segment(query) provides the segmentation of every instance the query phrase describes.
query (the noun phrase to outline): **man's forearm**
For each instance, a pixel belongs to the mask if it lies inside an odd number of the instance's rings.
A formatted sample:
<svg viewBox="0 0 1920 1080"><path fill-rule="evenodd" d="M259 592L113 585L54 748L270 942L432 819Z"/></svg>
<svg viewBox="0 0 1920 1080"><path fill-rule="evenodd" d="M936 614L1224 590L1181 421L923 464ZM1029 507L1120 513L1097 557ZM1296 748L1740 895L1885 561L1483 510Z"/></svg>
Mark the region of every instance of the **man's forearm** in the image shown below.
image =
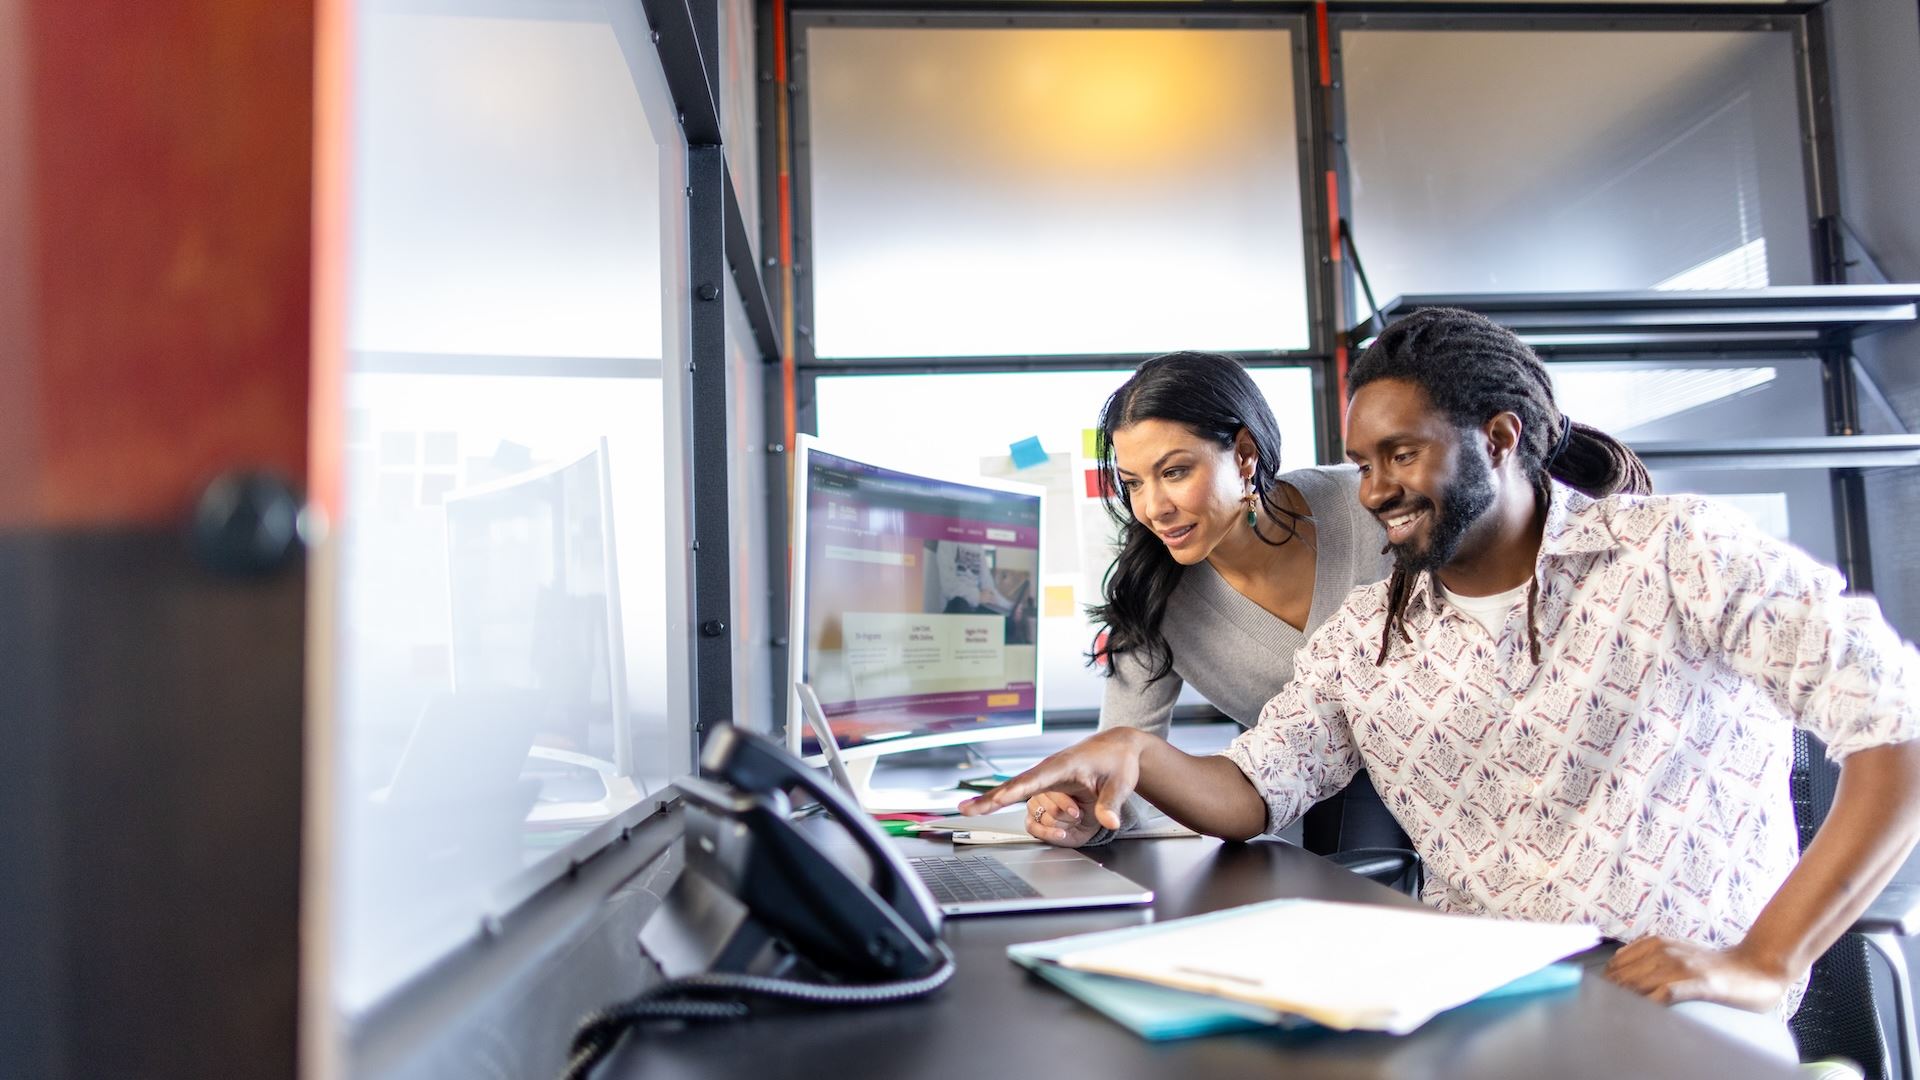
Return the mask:
<svg viewBox="0 0 1920 1080"><path fill-rule="evenodd" d="M1791 978L1799 978L1870 905L1905 860L1920 835L1920 740L1859 751L1844 760L1834 801L1826 819L1795 868L1761 912L1739 949Z"/></svg>
<svg viewBox="0 0 1920 1080"><path fill-rule="evenodd" d="M1157 738L1141 738L1140 774L1136 790L1142 797L1180 823L1201 833L1234 840L1245 840L1261 834L1267 827L1267 806L1255 787L1232 761L1219 755L1192 756Z"/></svg>

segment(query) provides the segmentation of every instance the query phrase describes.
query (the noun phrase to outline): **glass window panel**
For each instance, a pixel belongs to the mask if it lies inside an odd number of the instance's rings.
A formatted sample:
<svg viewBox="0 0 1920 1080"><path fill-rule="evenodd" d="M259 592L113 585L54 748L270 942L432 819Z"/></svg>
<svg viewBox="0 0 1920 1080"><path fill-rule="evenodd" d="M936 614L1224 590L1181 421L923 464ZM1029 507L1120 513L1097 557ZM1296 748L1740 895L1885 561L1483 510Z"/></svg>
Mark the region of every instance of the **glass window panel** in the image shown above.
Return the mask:
<svg viewBox="0 0 1920 1080"><path fill-rule="evenodd" d="M586 0L487 1L469 16L458 5L362 4L357 21L348 336L352 362L343 403L365 450L349 456L338 555L330 791L334 999L344 1014L359 1013L616 832L618 817L689 767L684 634L668 632L686 613L668 584L668 551L682 551L673 417L684 335L664 294L684 287L684 158L669 95L636 9Z"/></svg>
<svg viewBox="0 0 1920 1080"><path fill-rule="evenodd" d="M806 35L815 348L822 357L1139 353L1185 348L1244 350L1306 347L1308 331L1291 34L1284 30L813 27Z"/></svg>
<svg viewBox="0 0 1920 1080"><path fill-rule="evenodd" d="M358 37L360 106L355 115L356 180L351 240L355 253L349 320L354 348L388 351L570 357L655 357L661 352L660 305L634 301L660 295L660 209L656 193L659 151L604 5L596 0L559 0L548 5L479 4L489 15L408 14L401 4L369 4Z"/></svg>
<svg viewBox="0 0 1920 1080"><path fill-rule="evenodd" d="M1824 384L1819 362L1809 357L1759 360L1694 359L1615 361L1549 361L1556 398L1573 418L1629 442L1726 440L1825 435Z"/></svg>
<svg viewBox="0 0 1920 1080"><path fill-rule="evenodd" d="M1823 377L1818 359L1727 360L1691 359L1608 361L1552 361L1548 365L1556 396L1570 416L1633 444L1667 441L1733 441L1765 437L1817 436L1825 434ZM1831 566L1837 559L1829 472L1815 469L1665 469L1656 463L1649 469L1656 493L1709 495L1738 507L1771 535L1795 544Z"/></svg>
<svg viewBox="0 0 1920 1080"><path fill-rule="evenodd" d="M1810 283L1812 270L1792 41L1786 32L1606 32L1349 30L1340 34L1352 226L1377 299L1412 293L1753 287Z"/></svg>
<svg viewBox="0 0 1920 1080"><path fill-rule="evenodd" d="M1084 663L1095 629L1082 613L1086 604L1098 602L1098 586L1111 562L1113 526L1097 499L1089 497L1087 430L1097 427L1100 407L1132 370L836 376L815 381L816 431L836 450L875 464L957 478L991 475L1044 485L1048 490L1041 555L1044 604L1040 626L1044 711L1098 710L1103 687L1099 676ZM1315 411L1312 372L1304 367L1257 367L1248 369L1272 406L1283 436L1281 469L1303 468L1315 463ZM1042 466L1015 470L1010 462L1010 445L1037 436L1050 459ZM1188 687L1179 701L1197 705L1205 700Z"/></svg>
<svg viewBox="0 0 1920 1080"><path fill-rule="evenodd" d="M733 551L731 628L734 722L762 731L774 697L772 688L786 684L785 667L775 674L767 660L766 643L786 632L774 624L769 546L776 545L784 558L786 522L769 515L768 396L762 389L769 382L747 310L737 287L729 280L725 291L728 380L727 438L729 450L726 456L729 540Z"/></svg>
<svg viewBox="0 0 1920 1080"><path fill-rule="evenodd" d="M1688 493L1713 497L1738 508L1770 535L1798 546L1829 567L1839 564L1833 509L1831 474L1824 469L1681 469L1649 469L1655 491L1664 494Z"/></svg>

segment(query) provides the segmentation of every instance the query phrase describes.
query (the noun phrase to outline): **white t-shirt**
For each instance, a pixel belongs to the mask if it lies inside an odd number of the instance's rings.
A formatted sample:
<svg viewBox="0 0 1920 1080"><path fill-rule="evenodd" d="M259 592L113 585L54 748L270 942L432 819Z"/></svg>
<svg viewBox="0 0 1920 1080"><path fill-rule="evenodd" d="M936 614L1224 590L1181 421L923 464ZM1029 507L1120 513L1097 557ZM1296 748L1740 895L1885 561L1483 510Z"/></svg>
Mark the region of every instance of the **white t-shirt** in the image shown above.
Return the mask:
<svg viewBox="0 0 1920 1080"><path fill-rule="evenodd" d="M1525 603L1528 590L1527 583L1497 594L1477 597L1460 595L1443 589L1436 578L1433 583L1441 592L1446 602L1482 626L1493 639L1499 639L1509 615L1514 608Z"/></svg>

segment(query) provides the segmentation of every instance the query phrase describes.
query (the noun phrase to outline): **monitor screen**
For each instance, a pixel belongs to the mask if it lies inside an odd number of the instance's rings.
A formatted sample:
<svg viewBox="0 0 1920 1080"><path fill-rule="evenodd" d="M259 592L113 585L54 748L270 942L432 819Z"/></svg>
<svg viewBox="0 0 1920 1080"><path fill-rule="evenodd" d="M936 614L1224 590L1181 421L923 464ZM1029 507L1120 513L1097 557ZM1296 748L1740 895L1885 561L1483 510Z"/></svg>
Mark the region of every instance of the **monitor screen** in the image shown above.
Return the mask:
<svg viewBox="0 0 1920 1080"><path fill-rule="evenodd" d="M812 686L839 747L852 756L1036 734L1040 723L1037 635L1042 495L1037 487L993 480L952 481L896 470L832 453L803 436L798 456L794 516L793 679ZM817 739L790 707L788 744L807 758L819 754Z"/></svg>

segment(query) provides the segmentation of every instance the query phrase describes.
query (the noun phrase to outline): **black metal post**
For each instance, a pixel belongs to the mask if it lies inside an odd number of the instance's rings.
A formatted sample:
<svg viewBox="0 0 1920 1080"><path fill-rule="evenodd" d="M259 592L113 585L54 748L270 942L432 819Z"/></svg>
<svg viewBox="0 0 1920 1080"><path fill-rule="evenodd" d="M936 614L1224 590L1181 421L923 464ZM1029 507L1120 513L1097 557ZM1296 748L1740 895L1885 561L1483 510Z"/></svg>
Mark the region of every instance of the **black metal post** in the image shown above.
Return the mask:
<svg viewBox="0 0 1920 1080"><path fill-rule="evenodd" d="M1872 589L1872 570L1865 476L1861 469L1840 468L1830 471L1837 558L1850 590L1856 593L1870 593ZM1844 339L1821 352L1829 434L1838 436L1859 434L1858 401L1851 353Z"/></svg>
<svg viewBox="0 0 1920 1080"><path fill-rule="evenodd" d="M1349 315L1347 297L1351 282L1335 223L1347 211L1348 179L1340 143L1344 140L1344 99L1339 72L1339 21L1319 8L1306 28L1308 124L1307 155L1313 182L1303 193L1311 214L1306 234L1316 267L1313 348L1331 355L1322 389L1317 459L1324 464L1342 461L1344 452L1345 368L1351 358L1346 336Z"/></svg>
<svg viewBox="0 0 1920 1080"><path fill-rule="evenodd" d="M1816 282L1832 285L1847 284L1847 279L1830 77L1830 42L1823 9L1815 8L1802 14L1795 36L1804 82L1802 126L1804 130L1810 207L1813 222ZM1830 474L1837 557L1849 588L1856 593L1872 592L1872 565L1865 476L1860 469L1834 469ZM1837 334L1821 351L1829 435L1859 434L1858 395L1848 333Z"/></svg>
<svg viewBox="0 0 1920 1080"><path fill-rule="evenodd" d="M733 720L730 619L732 607L727 471L727 379L724 294L726 287L725 169L724 150L715 144L688 148L689 205L690 361L689 461L692 483L694 589L692 619L695 630L695 686L694 709L696 745L703 745L708 731L716 724Z"/></svg>

